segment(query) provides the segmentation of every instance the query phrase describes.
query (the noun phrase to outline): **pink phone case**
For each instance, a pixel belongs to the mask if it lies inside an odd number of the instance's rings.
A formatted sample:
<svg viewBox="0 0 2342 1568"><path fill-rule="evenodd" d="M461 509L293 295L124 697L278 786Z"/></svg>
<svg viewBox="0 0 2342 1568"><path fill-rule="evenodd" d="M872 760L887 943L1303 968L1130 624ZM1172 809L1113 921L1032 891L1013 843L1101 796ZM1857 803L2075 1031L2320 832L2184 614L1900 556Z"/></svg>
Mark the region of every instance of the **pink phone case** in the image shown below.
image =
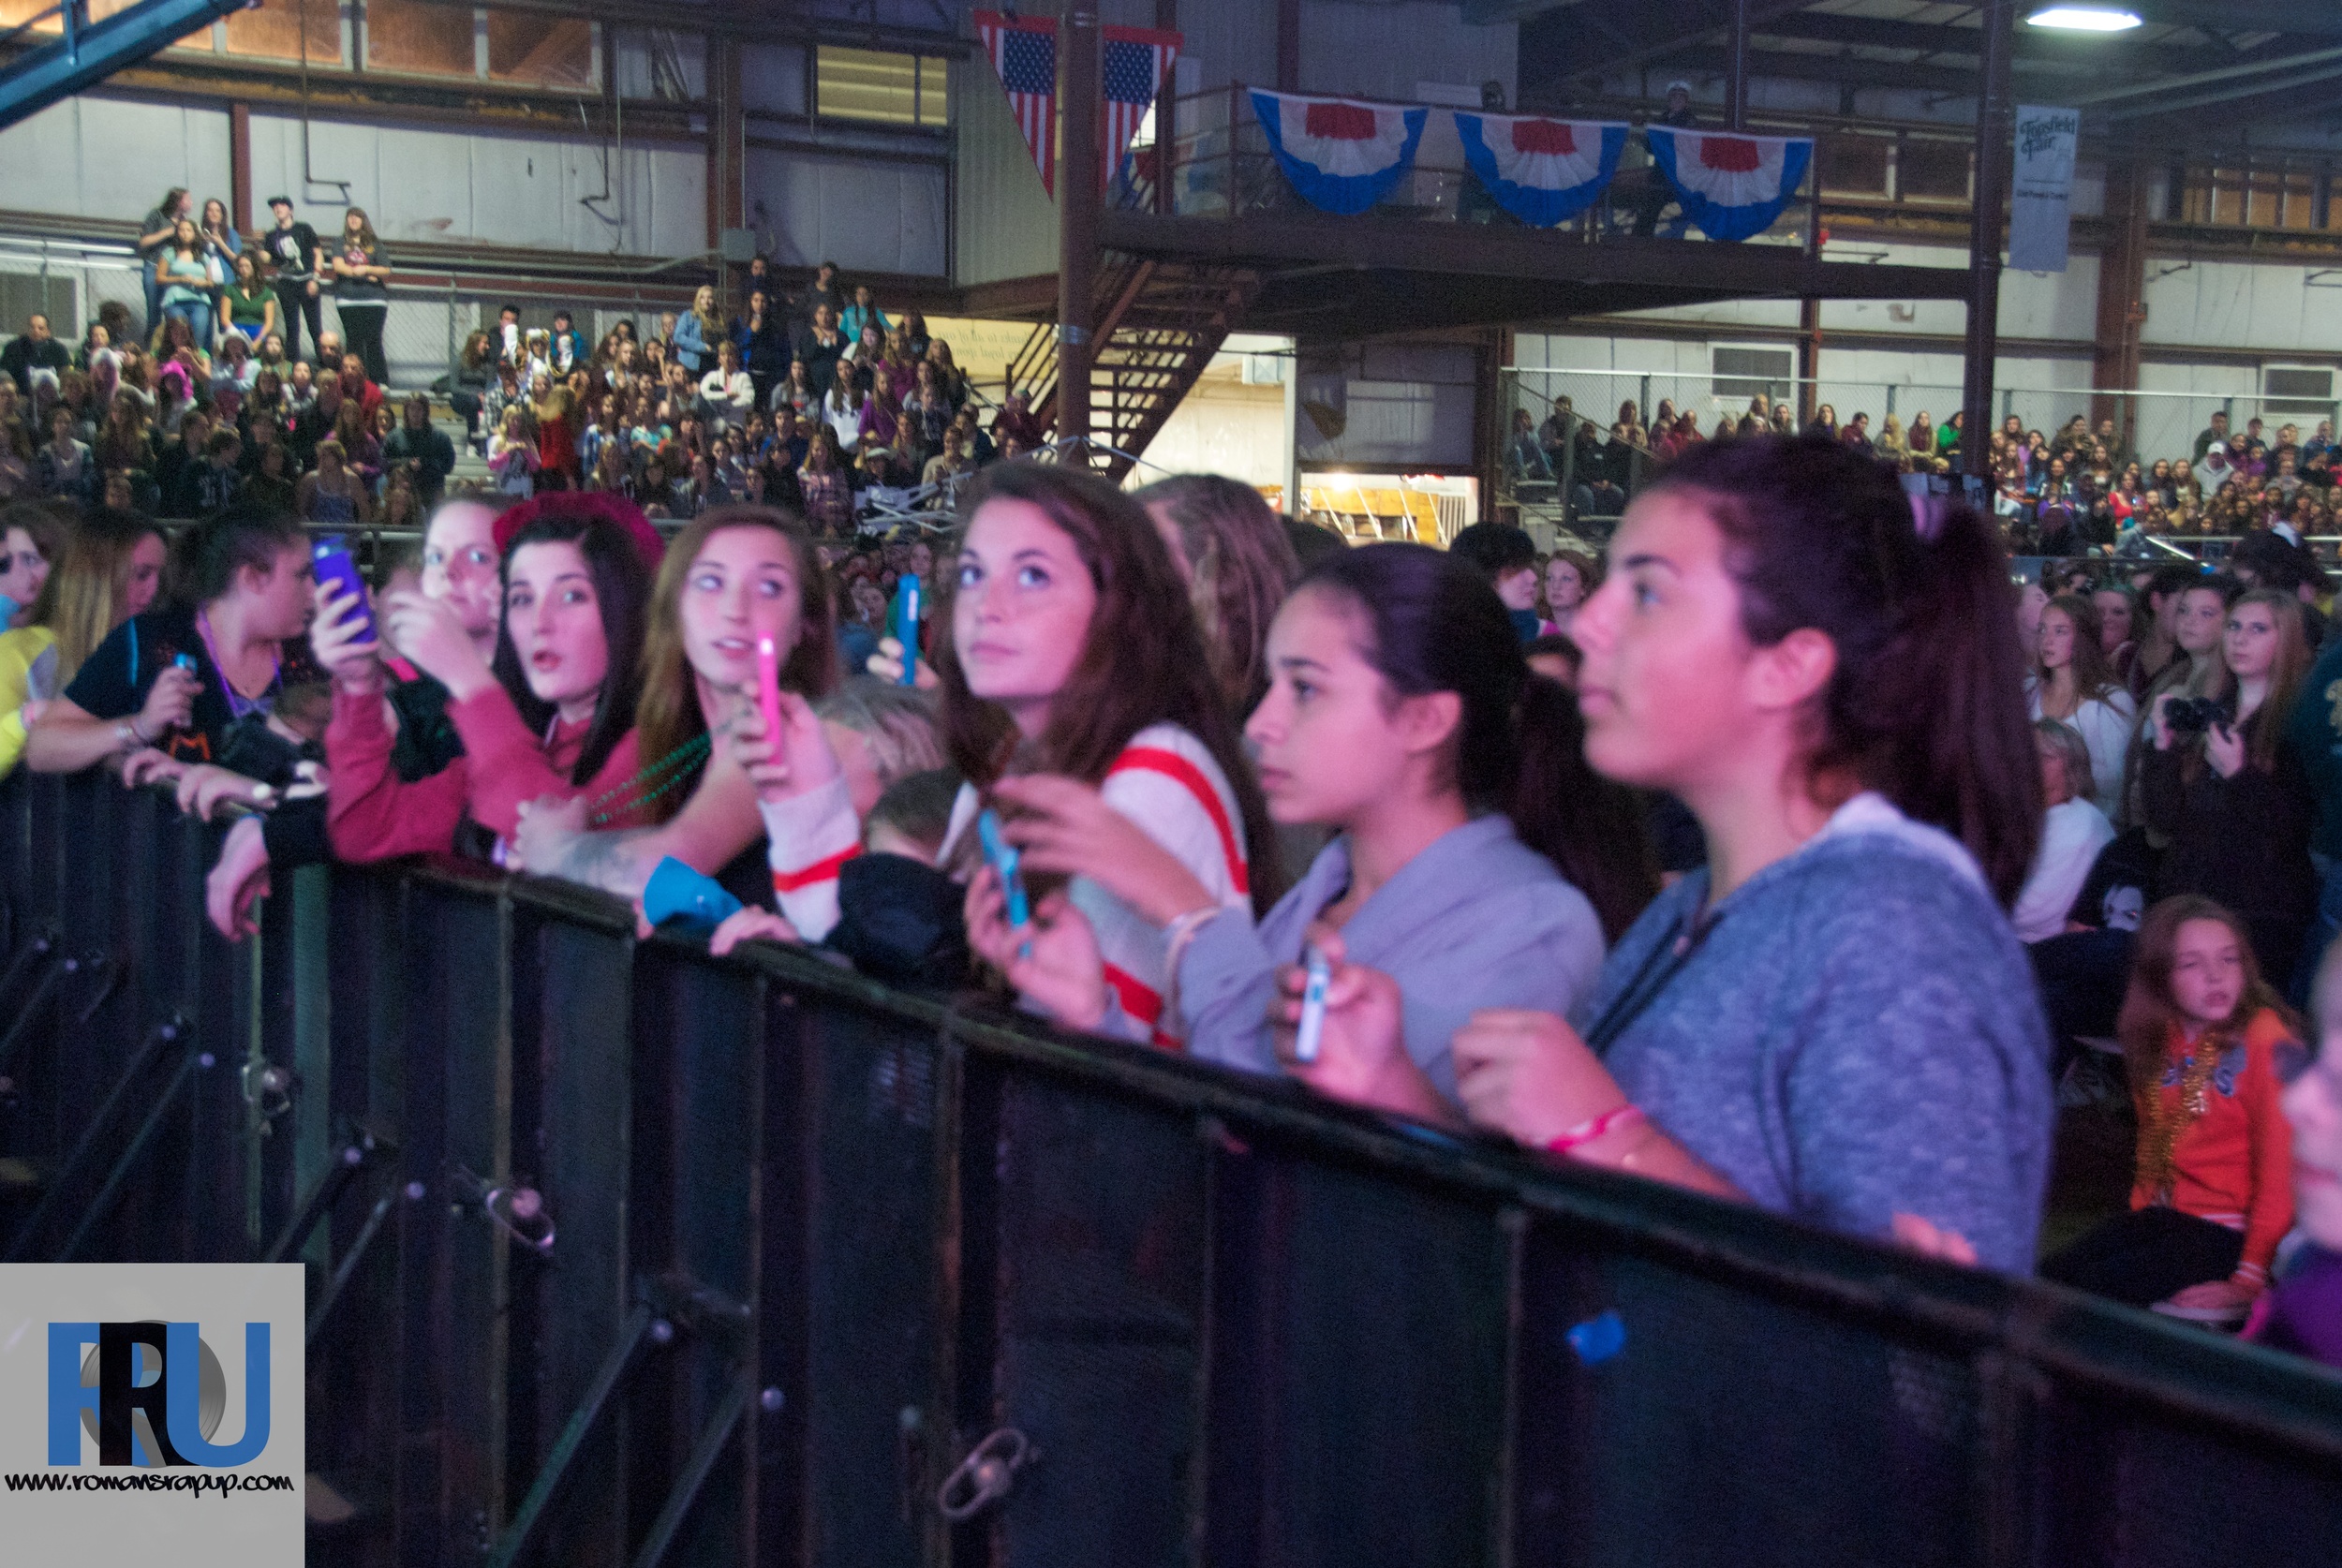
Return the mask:
<svg viewBox="0 0 2342 1568"><path fill-rule="evenodd" d="M773 747L771 762L779 762L786 761L785 733L779 699L778 651L774 639L768 636L757 639L757 653L760 704L767 733Z"/></svg>

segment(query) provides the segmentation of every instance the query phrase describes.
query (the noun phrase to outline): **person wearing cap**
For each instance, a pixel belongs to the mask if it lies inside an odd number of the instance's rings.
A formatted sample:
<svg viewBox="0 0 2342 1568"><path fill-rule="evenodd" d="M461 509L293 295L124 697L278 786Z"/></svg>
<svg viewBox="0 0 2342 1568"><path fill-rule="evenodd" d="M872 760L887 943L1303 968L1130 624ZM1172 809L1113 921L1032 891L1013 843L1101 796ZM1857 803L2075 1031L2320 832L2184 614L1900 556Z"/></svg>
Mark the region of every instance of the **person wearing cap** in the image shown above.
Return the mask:
<svg viewBox="0 0 2342 1568"><path fill-rule="evenodd" d="M301 326L304 319L312 343L321 339L321 308L317 269L319 240L313 227L295 220L291 198L280 195L268 200L274 226L262 240L269 256L287 358L301 359Z"/></svg>

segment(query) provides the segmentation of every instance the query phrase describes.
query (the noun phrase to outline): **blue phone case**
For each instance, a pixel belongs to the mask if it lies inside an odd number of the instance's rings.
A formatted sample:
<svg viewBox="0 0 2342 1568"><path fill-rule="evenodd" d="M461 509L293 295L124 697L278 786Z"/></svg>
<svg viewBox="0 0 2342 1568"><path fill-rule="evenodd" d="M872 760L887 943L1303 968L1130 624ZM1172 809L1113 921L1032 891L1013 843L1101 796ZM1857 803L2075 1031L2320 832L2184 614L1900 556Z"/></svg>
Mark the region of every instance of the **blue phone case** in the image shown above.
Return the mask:
<svg viewBox="0 0 2342 1568"><path fill-rule="evenodd" d="M980 813L977 825L983 851L1000 877L1003 887L1008 919L1012 928L1021 928L1030 924L1030 911L1019 867L1021 855L1015 848L1006 843L996 813L988 808Z"/></svg>
<svg viewBox="0 0 2342 1568"><path fill-rule="evenodd" d="M313 546L313 567L317 581L358 595L358 614L363 629L363 640L376 641L378 633L366 587L342 536L333 535L319 540Z"/></svg>
<svg viewBox="0 0 2342 1568"><path fill-rule="evenodd" d="M903 648L902 672L897 684L908 687L914 685L919 645L920 610L920 581L915 574L905 574L898 583L894 610L896 634Z"/></svg>

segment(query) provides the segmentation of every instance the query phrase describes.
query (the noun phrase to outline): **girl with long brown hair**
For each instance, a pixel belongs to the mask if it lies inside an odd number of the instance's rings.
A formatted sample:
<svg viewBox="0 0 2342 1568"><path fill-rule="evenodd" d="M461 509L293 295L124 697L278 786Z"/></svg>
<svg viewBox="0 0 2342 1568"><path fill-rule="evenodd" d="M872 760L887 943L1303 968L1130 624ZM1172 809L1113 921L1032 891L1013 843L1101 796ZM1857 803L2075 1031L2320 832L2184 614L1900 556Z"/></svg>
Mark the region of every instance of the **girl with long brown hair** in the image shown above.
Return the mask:
<svg viewBox="0 0 2342 1568"><path fill-rule="evenodd" d="M331 252L336 306L347 351L359 357L368 378L378 385L388 385L390 378L382 342L389 300L386 286L392 273L380 242L364 210L354 205L347 210L342 231Z"/></svg>
<svg viewBox="0 0 2342 1568"><path fill-rule="evenodd" d="M1898 1238L2015 1273L2030 1269L2052 1139L2049 1043L2028 961L2005 915L2033 860L2042 822L2041 766L2024 712L2019 648L2008 632L2008 568L1995 525L1966 505L1911 499L1892 470L1835 441L1748 436L1690 452L1633 499L1609 547L1609 576L1574 619L1588 762L1613 782L1676 794L1702 826L1709 864L1663 892L1614 947L1576 1027L1549 1012L1483 1012L1453 1037L1460 1097L1470 1120L1550 1152L1727 1196L1849 1234ZM1349 1074L1394 1051L1401 999L1385 976L1337 973L1315 1074Z"/></svg>
<svg viewBox="0 0 2342 1568"><path fill-rule="evenodd" d="M2119 681L2103 649L2098 612L2091 600L2075 593L2055 596L2043 610L2038 650L2028 680L2030 717L2064 722L2081 734L2088 749L2095 786L2091 799L2112 821L2119 812L2125 791L2124 766L2136 719L2136 704Z"/></svg>
<svg viewBox="0 0 2342 1568"><path fill-rule="evenodd" d="M1272 902L1279 892L1274 835L1178 576L1155 525L1138 503L1103 480L1070 468L1005 462L984 470L963 496L957 579L942 610L953 633L936 651L945 750L963 779L944 860L966 870L975 859L973 819L988 796L1014 809L1015 777L1050 773L1095 788L1104 803L1179 860L1215 905ZM783 912L799 936L818 941L837 920L836 874L860 839L839 767L808 705L790 701L785 764L773 764L761 723L751 715L736 727L741 759L760 783ZM1087 877L1078 876L1040 908L1078 908L1094 932L1115 1003L1089 1026L1131 1039L1170 1041L1162 1030L1167 934Z"/></svg>
<svg viewBox="0 0 2342 1568"><path fill-rule="evenodd" d="M574 805L559 812L531 813L515 838L515 860L532 872L583 881L624 897L636 897L661 859L673 856L706 875L719 877L748 902L766 882L762 863L746 855L762 834L755 791L731 749L716 744L724 728L757 701L757 642L771 636L780 655L782 688L808 702L822 697L837 683L837 658L827 582L800 522L778 510L739 506L712 509L670 542L651 593L635 721L644 825L627 832L602 832Z"/></svg>
<svg viewBox="0 0 2342 1568"><path fill-rule="evenodd" d="M2130 981L2118 1023L2140 1127L2130 1212L2105 1222L2042 1265L2043 1277L2173 1316L2212 1323L2240 1321L2267 1282L2269 1264L2292 1220L2291 1136L2280 1105L2283 1078L2305 1059L2302 1027L2263 979L2244 921L2211 899L2184 895L2157 903L2141 923Z"/></svg>
<svg viewBox="0 0 2342 1568"><path fill-rule="evenodd" d="M2167 841L2157 884L2165 893L2195 893L2216 899L2244 922L2264 973L2290 976L2316 903L2316 877L2307 854L2315 803L2302 765L2284 732L2310 663L2298 600L2285 594L2259 589L2239 597L2230 608L2218 658L2233 695L2184 708L2176 692L2158 695L2144 728L2150 741L2142 755L2141 791L2146 823Z"/></svg>

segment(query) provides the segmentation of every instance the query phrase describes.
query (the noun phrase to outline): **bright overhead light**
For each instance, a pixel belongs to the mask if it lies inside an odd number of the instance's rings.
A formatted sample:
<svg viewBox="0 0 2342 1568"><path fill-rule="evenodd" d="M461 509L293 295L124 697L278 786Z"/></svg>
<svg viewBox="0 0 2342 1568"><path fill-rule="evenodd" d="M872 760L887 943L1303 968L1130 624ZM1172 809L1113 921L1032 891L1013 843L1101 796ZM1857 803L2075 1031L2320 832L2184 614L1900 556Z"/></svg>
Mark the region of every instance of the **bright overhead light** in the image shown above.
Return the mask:
<svg viewBox="0 0 2342 1568"><path fill-rule="evenodd" d="M2106 33L2125 31L2142 25L2142 19L2136 12L2122 8L2090 6L2053 6L2030 13L2026 19L2027 24L2038 28Z"/></svg>

